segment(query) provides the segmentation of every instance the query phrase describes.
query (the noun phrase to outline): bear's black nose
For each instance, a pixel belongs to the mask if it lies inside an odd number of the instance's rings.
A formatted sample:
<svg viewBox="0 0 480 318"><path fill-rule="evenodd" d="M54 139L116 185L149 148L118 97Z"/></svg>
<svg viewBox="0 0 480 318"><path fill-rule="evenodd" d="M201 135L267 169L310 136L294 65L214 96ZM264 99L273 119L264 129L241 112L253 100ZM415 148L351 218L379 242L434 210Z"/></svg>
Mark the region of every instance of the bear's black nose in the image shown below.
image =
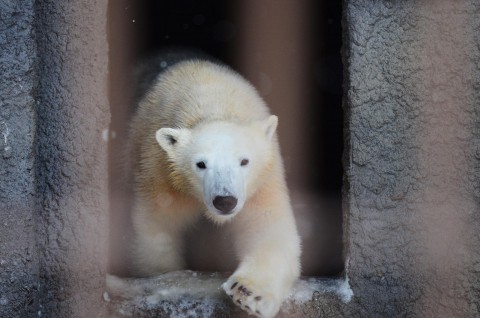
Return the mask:
<svg viewBox="0 0 480 318"><path fill-rule="evenodd" d="M224 214L228 214L234 209L237 204L238 199L232 196L216 196L213 201L213 205Z"/></svg>

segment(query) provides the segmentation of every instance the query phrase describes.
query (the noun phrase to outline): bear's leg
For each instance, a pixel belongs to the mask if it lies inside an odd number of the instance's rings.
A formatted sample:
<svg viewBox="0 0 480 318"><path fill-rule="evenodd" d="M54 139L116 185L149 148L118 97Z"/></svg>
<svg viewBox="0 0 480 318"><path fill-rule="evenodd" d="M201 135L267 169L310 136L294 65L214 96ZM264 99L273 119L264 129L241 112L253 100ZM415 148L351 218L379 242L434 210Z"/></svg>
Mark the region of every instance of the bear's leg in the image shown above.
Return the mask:
<svg viewBox="0 0 480 318"><path fill-rule="evenodd" d="M173 211L162 211L153 205L146 204L145 202L136 202L133 209L134 239L132 266L134 274L140 276L149 276L175 270L182 270L185 266L183 256L183 237L182 239L183 224L188 220L182 220L183 222L172 223L169 216L173 214Z"/></svg>
<svg viewBox="0 0 480 318"><path fill-rule="evenodd" d="M284 206L279 205L266 207L257 205L241 212L234 221L235 240L241 261L239 267L227 281L223 284L223 288L236 304L248 312L260 317L273 317L278 311L282 302L289 294L292 286L299 276L300 270L300 240L297 232L290 205L286 200L279 200L285 202Z"/></svg>

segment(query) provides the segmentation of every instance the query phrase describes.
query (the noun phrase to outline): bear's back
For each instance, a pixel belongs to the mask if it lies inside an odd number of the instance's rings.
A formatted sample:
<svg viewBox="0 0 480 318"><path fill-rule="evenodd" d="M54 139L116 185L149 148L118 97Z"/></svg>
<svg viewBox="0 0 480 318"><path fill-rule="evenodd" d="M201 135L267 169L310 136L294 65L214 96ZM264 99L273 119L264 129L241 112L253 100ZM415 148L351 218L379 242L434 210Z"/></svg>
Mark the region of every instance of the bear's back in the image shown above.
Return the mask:
<svg viewBox="0 0 480 318"><path fill-rule="evenodd" d="M228 67L204 60L187 60L176 64L165 71L158 76L143 98L139 103L138 116L145 116L153 120L157 130L162 127L191 128L199 124L215 120L222 120L234 122L239 124L246 123L266 118L269 114L267 107L253 86L248 83L245 79Z"/></svg>

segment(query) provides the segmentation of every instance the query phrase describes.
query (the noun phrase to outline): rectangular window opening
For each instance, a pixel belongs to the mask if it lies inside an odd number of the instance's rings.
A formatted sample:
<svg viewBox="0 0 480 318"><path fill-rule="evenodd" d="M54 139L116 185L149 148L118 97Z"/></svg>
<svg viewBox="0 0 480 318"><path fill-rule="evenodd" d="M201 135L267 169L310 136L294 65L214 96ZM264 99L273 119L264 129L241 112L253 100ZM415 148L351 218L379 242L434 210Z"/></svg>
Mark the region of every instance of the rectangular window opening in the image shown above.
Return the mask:
<svg viewBox="0 0 480 318"><path fill-rule="evenodd" d="M111 243L110 272L120 276L128 276L128 247L132 238L129 214L129 180L124 180L121 155L126 138L126 129L133 107L128 102L132 94L131 71L133 66L141 57L164 47L179 46L198 48L229 65L253 83L267 103L273 114L279 115L279 138L298 228L303 241L302 276L339 276L344 270L342 235L342 170L343 135L342 88L343 74L341 54L341 1L239 1L206 0L198 1L119 0L109 3L110 79L111 83L110 94L112 121L110 133ZM194 227L187 237L187 258L189 269L201 271L233 271L236 265L232 257L225 257L217 251L227 251L233 245L221 239L223 230L203 220L200 225Z"/></svg>

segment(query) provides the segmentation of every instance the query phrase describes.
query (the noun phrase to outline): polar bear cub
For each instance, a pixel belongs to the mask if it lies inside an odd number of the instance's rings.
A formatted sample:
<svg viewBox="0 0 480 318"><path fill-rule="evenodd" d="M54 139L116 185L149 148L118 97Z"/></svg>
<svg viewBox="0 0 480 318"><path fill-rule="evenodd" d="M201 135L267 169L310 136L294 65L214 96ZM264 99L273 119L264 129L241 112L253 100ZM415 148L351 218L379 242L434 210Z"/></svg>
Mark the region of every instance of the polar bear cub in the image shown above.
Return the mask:
<svg viewBox="0 0 480 318"><path fill-rule="evenodd" d="M131 125L129 147L134 165L134 198L132 215L135 235L133 264L137 275L147 276L184 268L182 234L202 213L218 225L229 221L234 233L232 245L239 260L238 268L222 286L233 302L249 313L262 317L274 317L300 273L300 242L292 211L276 134L277 117L270 114L264 102L254 88L238 74L226 67L208 61L191 59L177 63L159 74L141 99Z"/></svg>

